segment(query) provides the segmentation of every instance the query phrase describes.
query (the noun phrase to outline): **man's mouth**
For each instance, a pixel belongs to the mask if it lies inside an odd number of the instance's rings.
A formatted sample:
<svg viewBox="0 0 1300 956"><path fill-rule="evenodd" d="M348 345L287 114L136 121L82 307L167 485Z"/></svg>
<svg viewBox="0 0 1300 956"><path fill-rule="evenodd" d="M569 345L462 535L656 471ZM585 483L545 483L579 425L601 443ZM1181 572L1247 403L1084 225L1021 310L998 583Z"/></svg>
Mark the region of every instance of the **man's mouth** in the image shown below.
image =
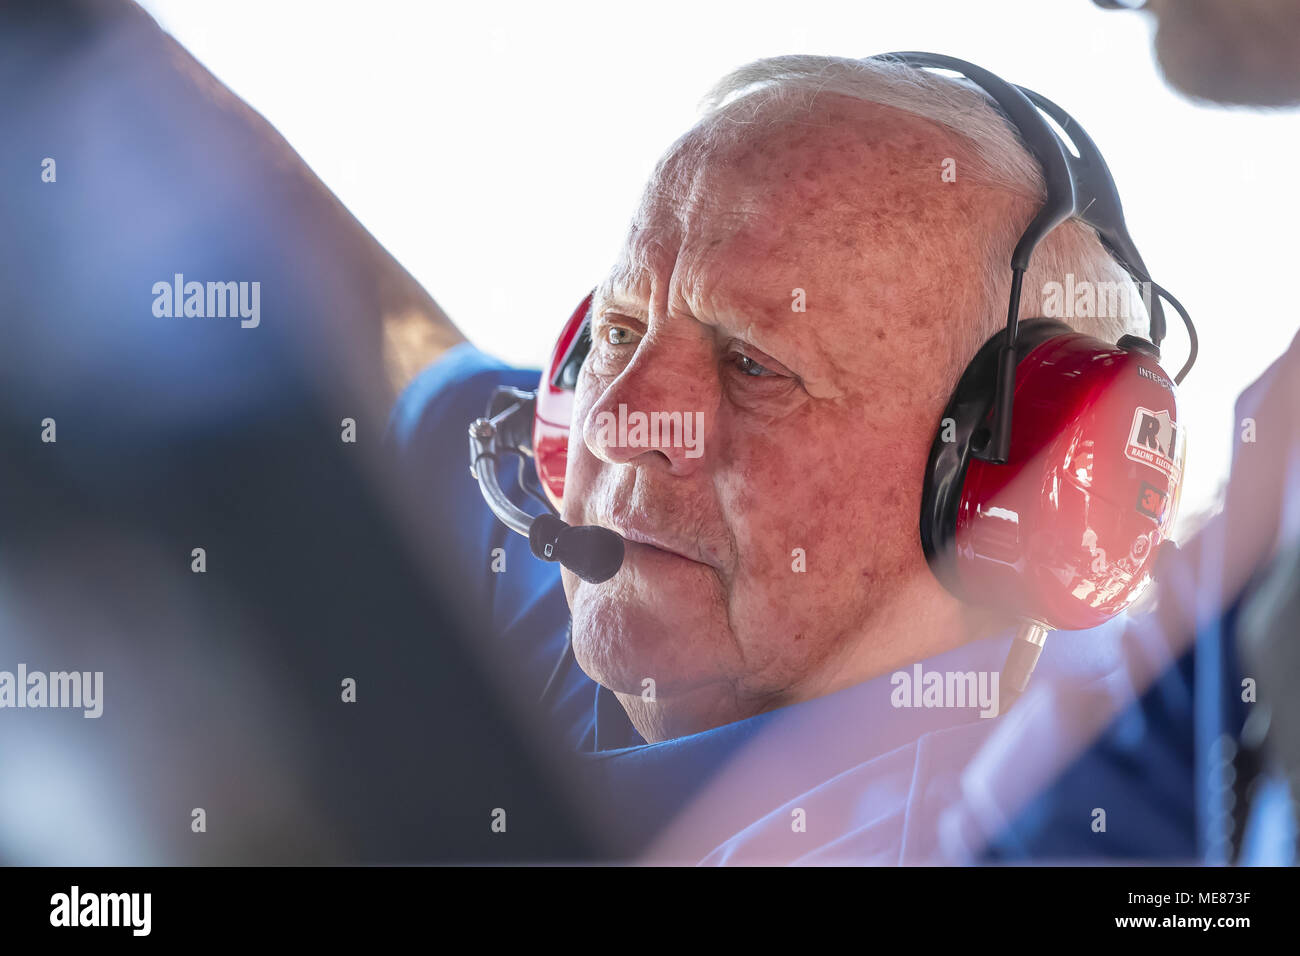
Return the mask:
<svg viewBox="0 0 1300 956"><path fill-rule="evenodd" d="M713 566L700 552L697 546L656 530L651 530L635 526L624 526L611 522L597 522L615 531L635 546L643 548L706 566Z"/></svg>

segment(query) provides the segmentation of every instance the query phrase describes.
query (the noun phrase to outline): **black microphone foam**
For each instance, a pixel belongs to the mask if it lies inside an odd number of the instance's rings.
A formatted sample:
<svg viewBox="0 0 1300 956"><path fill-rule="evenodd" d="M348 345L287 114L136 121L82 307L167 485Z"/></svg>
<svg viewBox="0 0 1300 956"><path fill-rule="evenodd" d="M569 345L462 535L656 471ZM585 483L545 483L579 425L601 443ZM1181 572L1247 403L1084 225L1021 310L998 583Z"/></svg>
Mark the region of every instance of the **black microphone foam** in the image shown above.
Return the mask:
<svg viewBox="0 0 1300 956"><path fill-rule="evenodd" d="M614 531L597 526L584 526L572 527L553 515L543 514L535 518L529 530L530 549L535 556L545 561L557 561L587 583L601 583L613 577L620 568L624 557L624 539Z"/></svg>
<svg viewBox="0 0 1300 956"><path fill-rule="evenodd" d="M589 583L601 583L611 578L620 570L625 554L625 543L623 537L611 530L597 526L566 527L559 535L560 562L580 578Z"/></svg>

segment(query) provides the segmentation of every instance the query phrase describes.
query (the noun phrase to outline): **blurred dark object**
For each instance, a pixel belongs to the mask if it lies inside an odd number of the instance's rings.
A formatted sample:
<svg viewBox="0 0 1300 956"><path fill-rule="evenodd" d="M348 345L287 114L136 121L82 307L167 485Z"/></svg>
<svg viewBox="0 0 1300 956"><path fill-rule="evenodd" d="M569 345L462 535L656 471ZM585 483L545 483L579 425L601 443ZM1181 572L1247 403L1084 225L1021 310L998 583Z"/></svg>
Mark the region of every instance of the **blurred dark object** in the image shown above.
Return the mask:
<svg viewBox="0 0 1300 956"><path fill-rule="evenodd" d="M278 135L127 0L4 3L0 10L0 310L0 669L104 671L104 712L98 720L68 710L0 710L0 861L27 864L446 862L581 858L591 845L562 785L547 741L527 735L506 674L489 673L475 655L473 634L435 587L450 556L405 540L397 516L413 508L386 465L380 441L393 396L414 372L461 337L431 299L331 195ZM155 315L153 286L178 274L199 282L259 282L260 321ZM191 809L206 810L206 833L191 832ZM341 702L343 679L357 681L357 703ZM507 811L506 833L490 829L496 808ZM206 551L206 572L190 568L197 547ZM355 421L355 444L343 440L345 417ZM54 182L42 177L47 157L56 163ZM57 441L41 440L53 419Z"/></svg>
<svg viewBox="0 0 1300 956"><path fill-rule="evenodd" d="M1156 18L1155 55L1169 84L1192 98L1226 105L1281 107L1300 106L1300 5L1291 0L1096 0L1096 5L1111 9L1145 9Z"/></svg>
<svg viewBox="0 0 1300 956"><path fill-rule="evenodd" d="M1240 618L1238 641L1244 673L1256 681L1257 700L1249 709L1235 760L1233 775L1234 793L1234 841L1240 847L1250 809L1267 772L1273 772L1286 782L1293 803L1300 790L1300 699L1295 692L1295 681L1300 672L1300 642L1295 624L1300 618L1300 546L1293 546L1276 559L1244 603Z"/></svg>

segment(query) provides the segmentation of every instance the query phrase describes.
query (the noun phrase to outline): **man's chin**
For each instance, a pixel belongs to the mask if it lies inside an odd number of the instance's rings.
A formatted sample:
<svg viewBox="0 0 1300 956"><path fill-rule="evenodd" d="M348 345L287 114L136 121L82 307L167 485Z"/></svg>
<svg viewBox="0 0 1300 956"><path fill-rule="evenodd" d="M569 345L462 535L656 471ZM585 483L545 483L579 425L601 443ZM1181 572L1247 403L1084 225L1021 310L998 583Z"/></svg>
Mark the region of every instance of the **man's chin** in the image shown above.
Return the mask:
<svg viewBox="0 0 1300 956"><path fill-rule="evenodd" d="M726 617L720 606L679 598L643 602L628 594L599 590L605 586L580 583L570 597L573 620L573 643L575 658L587 676L617 693L643 695L678 694L716 681L736 668L735 644L726 626Z"/></svg>

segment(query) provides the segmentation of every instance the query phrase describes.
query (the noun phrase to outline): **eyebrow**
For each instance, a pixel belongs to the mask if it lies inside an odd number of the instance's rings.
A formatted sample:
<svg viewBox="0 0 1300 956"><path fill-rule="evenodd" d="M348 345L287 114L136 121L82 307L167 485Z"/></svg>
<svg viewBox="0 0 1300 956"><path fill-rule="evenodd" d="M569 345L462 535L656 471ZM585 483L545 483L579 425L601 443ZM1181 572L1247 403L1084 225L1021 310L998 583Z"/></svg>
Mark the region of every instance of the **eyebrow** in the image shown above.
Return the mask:
<svg viewBox="0 0 1300 956"><path fill-rule="evenodd" d="M807 353L793 353L786 342L786 348L781 348L782 343L772 341L771 336L754 334L757 323L733 321L737 317L759 309L743 308L744 304L726 300L721 311L713 312L709 320L705 320L692 310L683 315L715 330L721 340L733 339L765 353L785 365L792 361L806 357ZM640 304L631 284L619 281L611 286L604 283L597 287L592 302L593 320L602 311L608 310L621 312L648 324L650 311Z"/></svg>
<svg viewBox="0 0 1300 956"><path fill-rule="evenodd" d="M625 286L617 285L610 289L603 283L597 287L593 296L592 307L593 319L598 312L607 309L612 309L622 311L631 317L640 319L648 322L649 316L647 309L638 304L635 296L629 295Z"/></svg>
<svg viewBox="0 0 1300 956"><path fill-rule="evenodd" d="M782 343L773 341L772 336L762 332L759 323L752 321L741 321L742 317L754 314L762 314L762 310L744 302L739 302L723 297L719 309L712 312L709 321L702 320L693 314L697 321L712 327L725 336L742 342L768 354L777 359L782 360L777 350ZM787 344L786 353L790 351Z"/></svg>
<svg viewBox="0 0 1300 956"><path fill-rule="evenodd" d="M783 365L808 388L811 383L819 394L814 397L837 397L844 392L836 383L844 372L843 367L828 357L823 343L810 331L793 330L782 336L780 330L792 328L778 323L768 325L778 331L768 333L759 322L736 323L727 319L746 314L779 315L779 307L774 304L765 309L751 300L724 300L722 312L715 317L719 320L712 325L728 336L768 355Z"/></svg>

